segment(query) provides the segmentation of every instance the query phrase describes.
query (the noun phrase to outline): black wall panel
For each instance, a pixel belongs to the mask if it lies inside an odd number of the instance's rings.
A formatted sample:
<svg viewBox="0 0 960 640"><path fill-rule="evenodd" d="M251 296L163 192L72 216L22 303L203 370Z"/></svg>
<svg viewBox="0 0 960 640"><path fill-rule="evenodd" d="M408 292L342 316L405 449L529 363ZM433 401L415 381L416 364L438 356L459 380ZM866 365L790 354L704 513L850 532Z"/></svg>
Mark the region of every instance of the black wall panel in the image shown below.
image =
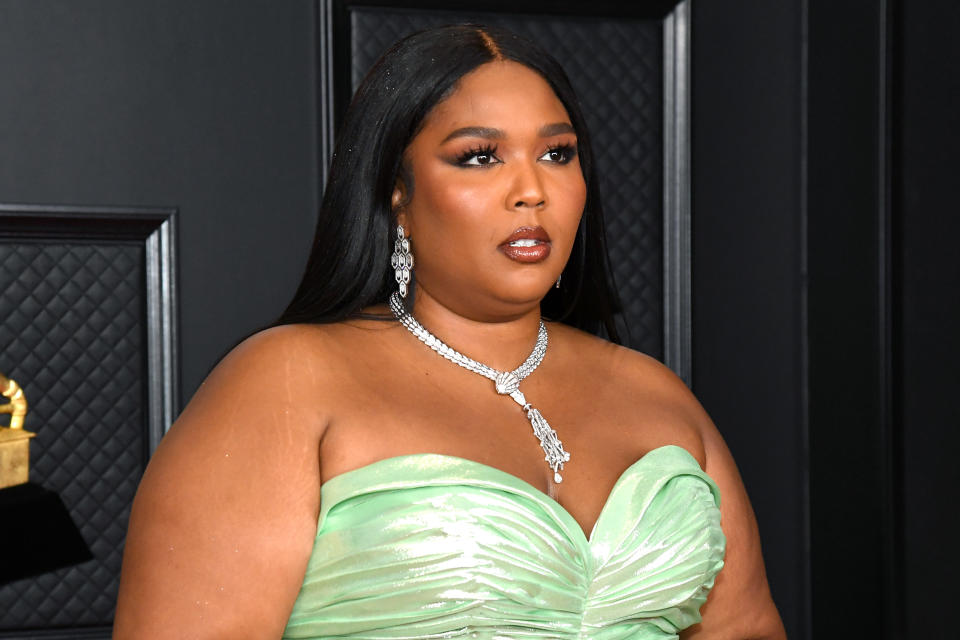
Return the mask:
<svg viewBox="0 0 960 640"><path fill-rule="evenodd" d="M790 638L809 638L805 572L809 561L805 515L805 452L802 325L801 112L801 3L759 0L730 0L723 2L696 2L693 12L693 347L694 391L719 428L738 463L758 519L770 585Z"/></svg>
<svg viewBox="0 0 960 640"><path fill-rule="evenodd" d="M895 8L893 150L892 182L895 213L893 240L896 280L894 284L898 304L894 325L896 364L894 417L900 421L902 534L903 624L911 638L946 638L956 634L956 622L949 613L955 605L952 594L960 567L956 538L957 518L951 497L960 481L957 453L960 449L960 404L956 401L960 382L960 295L960 261L957 250L960 233L956 188L960 164L957 153L960 143L960 78L955 62L960 61L960 4L947 0L923 3L898 2Z"/></svg>
<svg viewBox="0 0 960 640"><path fill-rule="evenodd" d="M170 286L174 271L173 210L106 210L0 205L0 284L4 305L0 323L0 364L6 374L21 384L30 407L24 427L37 434L31 444L30 481L59 496L93 556L88 561L0 585L0 637L19 637L47 630L69 637L84 633L110 634L129 510L141 476L174 402L176 353L172 353L175 295L157 295ZM19 545L29 556L34 540L16 540L7 553ZM59 534L66 543L68 533L44 532L55 545Z"/></svg>
<svg viewBox="0 0 960 640"><path fill-rule="evenodd" d="M61 496L94 556L92 561L0 587L0 630L48 626L111 625L129 507L146 462L147 438L144 416L144 270L143 247L133 244L13 243L0 241L0 288L9 307L0 328L0 358L9 376L21 382L32 406L25 427L38 433L31 445L31 478Z"/></svg>
<svg viewBox="0 0 960 640"><path fill-rule="evenodd" d="M808 310L811 576L812 580L812 623L815 637L837 627L845 617L834 604L842 600L857 611L876 607L876 615L860 622L861 633L870 638L898 638L897 617L902 600L892 544L895 525L892 509L893 447L888 399L890 395L889 336L889 220L884 185L886 178L886 47L887 17L882 3L865 1L848 3L810 2L809 105ZM863 582L853 593L838 574L838 562Z"/></svg>

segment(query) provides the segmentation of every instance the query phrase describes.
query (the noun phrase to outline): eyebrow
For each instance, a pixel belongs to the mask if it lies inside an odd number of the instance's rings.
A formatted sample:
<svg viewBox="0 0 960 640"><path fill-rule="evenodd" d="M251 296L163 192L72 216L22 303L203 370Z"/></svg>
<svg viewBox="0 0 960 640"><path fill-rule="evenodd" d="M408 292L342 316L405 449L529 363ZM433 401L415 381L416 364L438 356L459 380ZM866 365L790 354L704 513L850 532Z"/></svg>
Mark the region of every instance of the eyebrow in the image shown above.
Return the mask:
<svg viewBox="0 0 960 640"><path fill-rule="evenodd" d="M489 139L502 139L506 136L503 130L489 127L471 126L456 129L445 137L440 144L442 144L454 139L464 137L475 137ZM566 122L559 122L542 126L538 131L539 137L551 137L557 135L569 133L575 134L575 130L571 124Z"/></svg>
<svg viewBox="0 0 960 640"><path fill-rule="evenodd" d="M562 134L576 134L575 130L571 123L564 122L555 123L542 126L538 132L540 137L550 137Z"/></svg>

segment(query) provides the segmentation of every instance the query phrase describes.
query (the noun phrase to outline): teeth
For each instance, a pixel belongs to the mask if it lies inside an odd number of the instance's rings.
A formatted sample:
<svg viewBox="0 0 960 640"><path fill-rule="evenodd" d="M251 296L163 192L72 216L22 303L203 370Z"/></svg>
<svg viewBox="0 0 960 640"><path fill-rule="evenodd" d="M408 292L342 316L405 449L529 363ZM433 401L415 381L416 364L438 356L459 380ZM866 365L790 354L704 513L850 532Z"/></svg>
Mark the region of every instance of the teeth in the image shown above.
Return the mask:
<svg viewBox="0 0 960 640"><path fill-rule="evenodd" d="M520 239L509 243L509 246L514 247L532 247L541 244L541 242L537 240L533 239Z"/></svg>

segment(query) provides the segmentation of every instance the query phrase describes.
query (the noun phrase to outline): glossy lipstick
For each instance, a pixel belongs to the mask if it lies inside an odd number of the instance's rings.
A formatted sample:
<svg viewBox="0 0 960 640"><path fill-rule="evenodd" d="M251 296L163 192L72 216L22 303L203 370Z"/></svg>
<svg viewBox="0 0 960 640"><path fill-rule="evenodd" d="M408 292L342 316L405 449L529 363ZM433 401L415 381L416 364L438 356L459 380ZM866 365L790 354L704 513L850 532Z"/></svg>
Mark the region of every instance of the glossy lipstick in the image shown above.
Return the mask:
<svg viewBox="0 0 960 640"><path fill-rule="evenodd" d="M535 227L522 227L517 229L505 240L498 246L499 250L512 260L524 263L536 263L545 260L549 255L551 250L550 237L541 226Z"/></svg>

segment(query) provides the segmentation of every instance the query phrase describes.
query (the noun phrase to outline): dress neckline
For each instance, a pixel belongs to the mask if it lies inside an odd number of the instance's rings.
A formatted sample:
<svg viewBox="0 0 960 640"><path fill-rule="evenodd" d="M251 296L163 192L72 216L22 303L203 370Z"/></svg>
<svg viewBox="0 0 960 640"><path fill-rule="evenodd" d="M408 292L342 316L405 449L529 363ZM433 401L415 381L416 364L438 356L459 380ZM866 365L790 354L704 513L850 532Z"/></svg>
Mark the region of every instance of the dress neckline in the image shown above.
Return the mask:
<svg viewBox="0 0 960 640"><path fill-rule="evenodd" d="M592 544L599 525L609 509L622 485L643 467L659 463L690 468L697 475L706 476L696 459L684 447L668 444L651 449L630 465L620 474L608 494L588 536L573 515L557 501L530 483L502 469L464 457L429 452L399 455L381 459L336 475L321 485L321 502L318 520L318 534L328 511L342 501L359 493L395 490L414 486L467 484L505 490L534 500L553 516L580 546L587 548ZM398 467L402 470L395 475L372 484L360 482L357 478L372 473L382 475L391 467ZM435 468L439 463L459 473L437 478ZM438 463L428 466L420 464L426 459Z"/></svg>

